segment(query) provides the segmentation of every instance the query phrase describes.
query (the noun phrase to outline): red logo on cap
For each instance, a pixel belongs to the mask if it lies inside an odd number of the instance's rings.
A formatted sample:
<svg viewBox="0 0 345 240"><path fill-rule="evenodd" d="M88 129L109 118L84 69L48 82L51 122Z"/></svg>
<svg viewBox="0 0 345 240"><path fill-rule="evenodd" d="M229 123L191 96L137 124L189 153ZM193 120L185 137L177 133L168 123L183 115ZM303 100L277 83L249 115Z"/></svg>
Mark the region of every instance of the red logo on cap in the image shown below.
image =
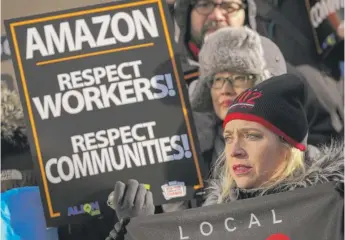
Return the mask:
<svg viewBox="0 0 345 240"><path fill-rule="evenodd" d="M258 91L248 90L240 95L237 100L238 103L245 103L253 105L255 104L255 100L261 97L262 95L262 93Z"/></svg>

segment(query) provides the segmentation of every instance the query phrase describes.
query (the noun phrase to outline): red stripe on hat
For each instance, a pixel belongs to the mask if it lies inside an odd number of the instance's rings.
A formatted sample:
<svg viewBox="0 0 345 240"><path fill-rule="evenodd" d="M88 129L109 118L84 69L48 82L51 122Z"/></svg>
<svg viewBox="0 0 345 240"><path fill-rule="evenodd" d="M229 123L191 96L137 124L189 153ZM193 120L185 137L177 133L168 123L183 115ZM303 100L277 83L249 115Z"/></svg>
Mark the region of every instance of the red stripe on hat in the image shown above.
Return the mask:
<svg viewBox="0 0 345 240"><path fill-rule="evenodd" d="M264 126L273 132L282 137L290 144L298 149L302 151L306 151L306 146L303 144L298 142L290 137L278 128L269 122L262 118L252 114L234 112L227 115L223 122L223 129L229 121L237 119L246 120L256 122Z"/></svg>

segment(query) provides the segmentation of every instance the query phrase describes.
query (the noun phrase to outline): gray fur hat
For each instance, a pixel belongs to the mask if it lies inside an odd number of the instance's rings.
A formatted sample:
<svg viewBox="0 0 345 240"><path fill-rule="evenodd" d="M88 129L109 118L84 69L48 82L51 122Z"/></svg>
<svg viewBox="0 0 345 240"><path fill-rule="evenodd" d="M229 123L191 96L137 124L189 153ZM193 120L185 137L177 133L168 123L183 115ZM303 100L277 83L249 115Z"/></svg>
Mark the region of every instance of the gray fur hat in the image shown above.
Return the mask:
<svg viewBox="0 0 345 240"><path fill-rule="evenodd" d="M272 76L280 75L287 72L284 58L278 47L270 40L261 36L256 32L247 27L234 28L232 27L226 27L216 31L208 36L199 54L200 76L196 84L192 93L190 93L190 99L193 110L201 112L209 111L213 110L210 90L206 83L212 80L215 74L219 72L233 72L238 73L253 74L259 76L256 84Z"/></svg>

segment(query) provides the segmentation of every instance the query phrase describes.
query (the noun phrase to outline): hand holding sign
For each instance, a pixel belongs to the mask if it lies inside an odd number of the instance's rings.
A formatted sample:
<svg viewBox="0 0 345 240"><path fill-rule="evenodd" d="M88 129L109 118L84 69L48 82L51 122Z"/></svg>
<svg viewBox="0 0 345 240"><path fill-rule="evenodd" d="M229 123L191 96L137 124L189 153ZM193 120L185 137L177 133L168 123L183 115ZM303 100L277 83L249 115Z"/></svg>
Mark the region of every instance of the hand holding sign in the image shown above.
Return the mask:
<svg viewBox="0 0 345 240"><path fill-rule="evenodd" d="M130 179L127 185L120 181L116 182L114 191L109 197L108 204L112 205L116 212L119 219L125 219L123 218L150 215L154 215L154 206L153 202L152 193L146 189L145 184L139 184L137 180Z"/></svg>

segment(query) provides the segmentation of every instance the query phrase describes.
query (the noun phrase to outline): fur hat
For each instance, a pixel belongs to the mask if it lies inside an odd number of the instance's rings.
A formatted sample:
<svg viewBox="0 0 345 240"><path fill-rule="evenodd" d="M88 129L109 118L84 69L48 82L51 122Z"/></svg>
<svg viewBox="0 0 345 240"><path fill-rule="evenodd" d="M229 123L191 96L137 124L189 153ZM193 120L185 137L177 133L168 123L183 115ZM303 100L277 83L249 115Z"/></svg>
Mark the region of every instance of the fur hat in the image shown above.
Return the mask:
<svg viewBox="0 0 345 240"><path fill-rule="evenodd" d="M262 125L284 139L287 142L296 148L302 151L306 151L306 147L308 132L308 123L306 114L304 107L308 92L304 82L295 75L289 74L285 74L271 78L266 81L261 83L254 87L246 90L237 97L229 108L223 123L223 127L232 120L238 119L256 122Z"/></svg>
<svg viewBox="0 0 345 240"><path fill-rule="evenodd" d="M247 27L233 28L235 27L226 27L218 30L207 37L203 46L199 54L200 73L200 77L190 97L191 103L193 110L201 112L209 111L213 110L210 90L207 84L214 76L217 72L232 72L258 75L258 80L256 83L263 81L272 76L283 74L287 72L284 58L278 47L270 40L259 35L259 34Z"/></svg>

